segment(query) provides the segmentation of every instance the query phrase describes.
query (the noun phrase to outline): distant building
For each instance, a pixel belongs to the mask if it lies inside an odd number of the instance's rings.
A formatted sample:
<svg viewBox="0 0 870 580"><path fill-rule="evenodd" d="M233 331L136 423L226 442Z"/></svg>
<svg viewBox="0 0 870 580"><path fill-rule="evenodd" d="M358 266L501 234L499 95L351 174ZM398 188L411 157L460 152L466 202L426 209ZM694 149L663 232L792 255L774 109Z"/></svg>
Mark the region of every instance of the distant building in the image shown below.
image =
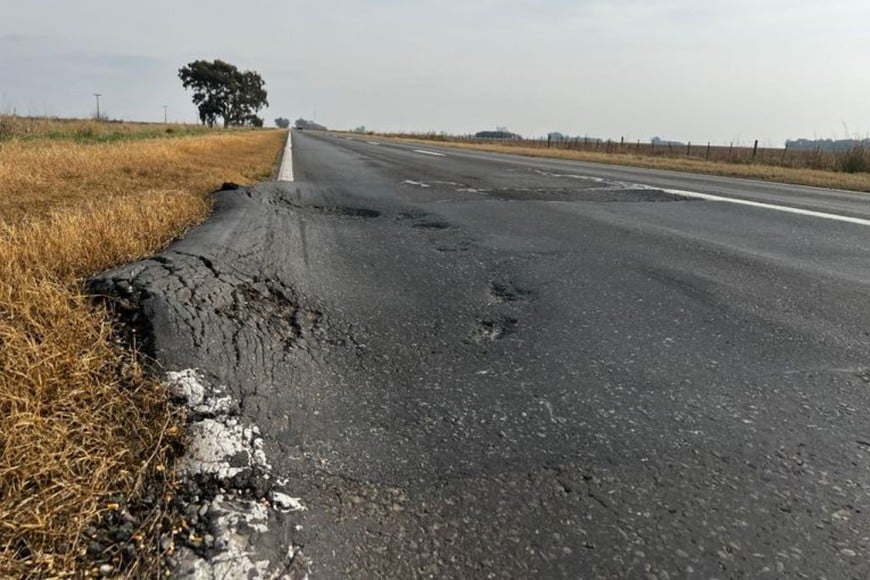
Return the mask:
<svg viewBox="0 0 870 580"><path fill-rule="evenodd" d="M677 141L673 141L665 140L657 136L650 139L651 144L655 146L659 145L666 146L684 146L685 144L681 142Z"/></svg>
<svg viewBox="0 0 870 580"><path fill-rule="evenodd" d="M558 142L565 141L567 137L563 134L559 132L552 132L547 135L548 141Z"/></svg>

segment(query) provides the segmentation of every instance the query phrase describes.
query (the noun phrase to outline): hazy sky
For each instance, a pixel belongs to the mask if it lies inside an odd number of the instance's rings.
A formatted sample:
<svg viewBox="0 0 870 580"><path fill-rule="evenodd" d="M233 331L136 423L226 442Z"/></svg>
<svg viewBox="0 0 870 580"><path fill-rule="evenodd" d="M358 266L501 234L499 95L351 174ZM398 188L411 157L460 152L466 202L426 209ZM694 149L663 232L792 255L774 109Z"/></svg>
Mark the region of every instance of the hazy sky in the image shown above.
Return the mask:
<svg viewBox="0 0 870 580"><path fill-rule="evenodd" d="M271 0L152 0L148 2L109 0L0 0L0 111L77 117L94 113L94 91L102 92L102 107L112 118L162 120L164 103L172 120L197 121L196 112L175 74L178 68L191 60L220 58L261 73L267 84L271 106L264 118L311 116L332 128L367 127L380 130L469 132L502 126L531 137L555 130L578 135L647 140L653 136L679 140L779 144L789 137L838 137L870 134L870 3L865 0L790 1L784 0Z"/></svg>

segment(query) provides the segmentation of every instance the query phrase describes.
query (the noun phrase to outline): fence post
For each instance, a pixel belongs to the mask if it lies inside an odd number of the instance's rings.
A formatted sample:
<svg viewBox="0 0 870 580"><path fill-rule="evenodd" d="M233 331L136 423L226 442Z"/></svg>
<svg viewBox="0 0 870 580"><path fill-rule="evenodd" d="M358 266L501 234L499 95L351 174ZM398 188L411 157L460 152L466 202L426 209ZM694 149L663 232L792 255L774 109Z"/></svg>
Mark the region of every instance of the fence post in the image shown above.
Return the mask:
<svg viewBox="0 0 870 580"><path fill-rule="evenodd" d="M756 139L754 143L753 151L753 155L752 157L754 162L755 160L757 155L758 147L758 140Z"/></svg>
<svg viewBox="0 0 870 580"><path fill-rule="evenodd" d="M711 148L711 144L712 143L708 142L706 150L706 154L705 159L709 161Z"/></svg>
<svg viewBox="0 0 870 580"><path fill-rule="evenodd" d="M690 140L687 144L687 151L686 156L689 157L691 153L691 142Z"/></svg>

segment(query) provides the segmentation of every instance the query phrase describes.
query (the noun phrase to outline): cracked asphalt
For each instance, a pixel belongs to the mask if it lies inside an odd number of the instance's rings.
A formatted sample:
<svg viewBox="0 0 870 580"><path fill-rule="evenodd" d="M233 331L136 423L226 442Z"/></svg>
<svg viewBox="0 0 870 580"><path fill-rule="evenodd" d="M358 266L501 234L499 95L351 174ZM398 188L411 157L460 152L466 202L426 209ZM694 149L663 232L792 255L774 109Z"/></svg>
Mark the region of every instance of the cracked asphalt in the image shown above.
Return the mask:
<svg viewBox="0 0 870 580"><path fill-rule="evenodd" d="M168 370L196 368L237 397L242 418L261 427L268 461L309 510L275 520L254 542L268 559L290 538L310 561L313 578L619 578L865 578L870 576L870 342L870 250L867 226L668 194L668 187L862 218L870 217L870 196L730 179L440 149L442 157L418 153L415 146L304 132L294 134L296 183L270 183L219 193L213 218L159 256L116 269L91 282L93 291L113 296L137 332L137 341Z"/></svg>

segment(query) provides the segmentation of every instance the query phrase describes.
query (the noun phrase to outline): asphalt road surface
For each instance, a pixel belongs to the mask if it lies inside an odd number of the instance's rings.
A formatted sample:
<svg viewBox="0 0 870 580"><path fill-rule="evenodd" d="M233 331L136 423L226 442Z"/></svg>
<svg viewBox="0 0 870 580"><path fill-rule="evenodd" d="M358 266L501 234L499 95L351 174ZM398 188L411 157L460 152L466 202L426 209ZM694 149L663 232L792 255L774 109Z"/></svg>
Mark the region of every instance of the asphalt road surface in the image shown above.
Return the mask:
<svg viewBox="0 0 870 580"><path fill-rule="evenodd" d="M291 536L311 561L312 578L579 578L870 578L870 224L870 195L751 181L491 154L305 132L294 134L295 181L220 193L214 218L161 256L108 274L114 285L136 289L151 337L148 348L167 369L199 368L230 388L241 403L241 417L260 426L269 462L308 507L258 539L268 552L272 535Z"/></svg>

